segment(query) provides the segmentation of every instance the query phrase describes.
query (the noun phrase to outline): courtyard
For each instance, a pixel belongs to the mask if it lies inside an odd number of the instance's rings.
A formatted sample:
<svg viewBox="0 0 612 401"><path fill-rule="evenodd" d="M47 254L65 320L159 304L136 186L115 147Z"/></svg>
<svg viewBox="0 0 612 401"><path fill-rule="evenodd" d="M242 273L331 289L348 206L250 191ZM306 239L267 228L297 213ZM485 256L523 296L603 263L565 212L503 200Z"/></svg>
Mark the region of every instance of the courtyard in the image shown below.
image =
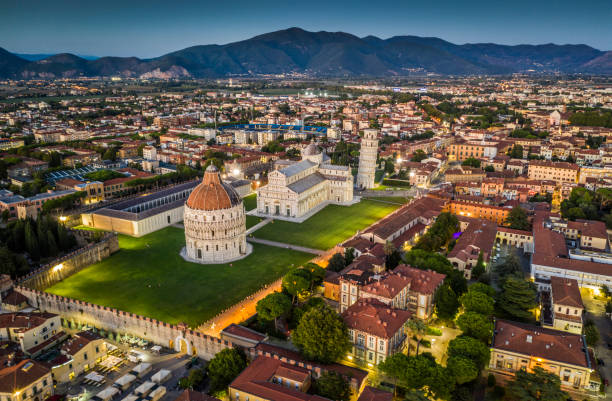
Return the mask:
<svg viewBox="0 0 612 401"><path fill-rule="evenodd" d="M174 227L168 227L137 239L119 234L120 251L99 263L87 267L61 282L47 289L50 293L111 307L150 317L173 324L184 322L191 327L195 327L283 275L294 266L299 266L311 259L312 255L287 249L272 247L253 243L253 253L246 258L229 264L217 265L203 265L187 262L178 255L185 243L184 230Z"/></svg>
<svg viewBox="0 0 612 401"><path fill-rule="evenodd" d="M329 249L349 238L359 230L362 230L397 209L402 204L392 202L363 199L358 203L349 206L329 205L302 223L297 223L275 220L253 233L252 237L323 250Z"/></svg>

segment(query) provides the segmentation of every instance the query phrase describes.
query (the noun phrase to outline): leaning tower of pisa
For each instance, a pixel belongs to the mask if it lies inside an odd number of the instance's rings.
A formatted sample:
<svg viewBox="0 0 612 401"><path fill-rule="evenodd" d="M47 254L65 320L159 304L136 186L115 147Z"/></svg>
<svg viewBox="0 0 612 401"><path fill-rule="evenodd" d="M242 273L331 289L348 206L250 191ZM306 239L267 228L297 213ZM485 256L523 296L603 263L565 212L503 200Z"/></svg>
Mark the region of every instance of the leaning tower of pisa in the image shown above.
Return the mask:
<svg viewBox="0 0 612 401"><path fill-rule="evenodd" d="M374 129L365 129L361 144L358 173L356 180L356 187L362 189L369 189L374 187L375 181L375 173L378 148L378 131Z"/></svg>

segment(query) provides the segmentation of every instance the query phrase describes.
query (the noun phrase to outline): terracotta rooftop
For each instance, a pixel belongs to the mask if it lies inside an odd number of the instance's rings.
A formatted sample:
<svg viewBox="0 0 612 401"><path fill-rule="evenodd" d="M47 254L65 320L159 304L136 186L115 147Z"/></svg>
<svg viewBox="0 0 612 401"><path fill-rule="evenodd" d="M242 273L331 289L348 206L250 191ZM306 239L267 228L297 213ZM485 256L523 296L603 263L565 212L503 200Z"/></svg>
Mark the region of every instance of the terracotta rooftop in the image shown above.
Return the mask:
<svg viewBox="0 0 612 401"><path fill-rule="evenodd" d="M50 369L41 363L32 360L26 359L12 366L0 370L0 393L6 393L13 394L18 391L19 391L37 381L46 375L50 373Z"/></svg>
<svg viewBox="0 0 612 401"><path fill-rule="evenodd" d="M440 286L446 277L446 275L430 270L423 270L402 264L396 267L392 272L400 273L411 278L410 290L420 294L433 295L438 287Z"/></svg>
<svg viewBox="0 0 612 401"><path fill-rule="evenodd" d="M185 389L176 399L175 397L174 401L220 401L219 399L190 389Z"/></svg>
<svg viewBox="0 0 612 401"><path fill-rule="evenodd" d="M377 280L374 275L371 279L371 282L365 285L361 289L361 291L372 294L377 296L391 299L398 295L403 289L410 285L411 279L407 276L400 273L392 273L383 276Z"/></svg>
<svg viewBox="0 0 612 401"><path fill-rule="evenodd" d="M236 390L247 393L253 396L272 401L322 401L328 399L318 396L304 393L291 387L287 387L272 381L275 376L296 380L295 378L302 378L297 381L302 381L311 374L307 369L286 363L276 359L264 356L258 356L247 368L243 370L237 378L231 383L229 387ZM292 377L282 376L284 375L289 375Z"/></svg>
<svg viewBox="0 0 612 401"><path fill-rule="evenodd" d="M98 340L103 338L101 336L91 331L84 331L77 333L70 339L63 344L62 343L61 353L72 356L76 355L81 349L92 341Z"/></svg>
<svg viewBox="0 0 612 401"><path fill-rule="evenodd" d="M45 312L41 313L32 312L28 313L17 312L15 313L0 314L0 328L19 328L27 330L37 327L45 323L48 319L58 316L54 314Z"/></svg>
<svg viewBox="0 0 612 401"><path fill-rule="evenodd" d="M202 182L194 188L186 203L189 208L200 210L216 210L227 209L236 206L242 202L241 198L231 186L221 181L220 174L217 168L211 164L206 170Z"/></svg>
<svg viewBox="0 0 612 401"><path fill-rule="evenodd" d="M573 279L564 278L553 276L551 276L551 290L553 303L561 305L579 308L584 308L577 281Z"/></svg>
<svg viewBox="0 0 612 401"><path fill-rule="evenodd" d="M342 316L346 324L349 328L367 333L382 338L391 339L400 329L411 317L411 312L393 308L375 299L360 299L343 312Z"/></svg>
<svg viewBox="0 0 612 401"><path fill-rule="evenodd" d="M243 326L232 323L221 331L223 333L243 338L254 341L259 342L263 341L267 337L262 334Z"/></svg>
<svg viewBox="0 0 612 401"><path fill-rule="evenodd" d="M357 401L392 401L393 397L393 393L378 389L370 386L366 386L362 392L360 396Z"/></svg>
<svg viewBox="0 0 612 401"><path fill-rule="evenodd" d="M503 320L497 320L495 323L495 328L492 348L508 351L558 362L565 363L577 366L590 367L590 362L587 357L585 344L583 342L582 336L561 331L546 329L537 326Z"/></svg>

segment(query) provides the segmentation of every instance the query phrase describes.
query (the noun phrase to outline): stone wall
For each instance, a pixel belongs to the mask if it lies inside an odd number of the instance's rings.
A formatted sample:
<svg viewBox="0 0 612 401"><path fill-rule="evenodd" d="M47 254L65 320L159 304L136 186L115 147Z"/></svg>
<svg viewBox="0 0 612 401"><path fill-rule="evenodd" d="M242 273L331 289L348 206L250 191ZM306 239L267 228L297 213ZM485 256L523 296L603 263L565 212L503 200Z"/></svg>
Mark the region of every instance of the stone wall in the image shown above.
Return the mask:
<svg viewBox="0 0 612 401"><path fill-rule="evenodd" d="M51 286L76 273L85 267L98 262L108 257L113 253L119 250L118 238L115 233L108 233L103 236L100 241L89 244L73 252L55 260L48 264L41 267L16 281L21 286L43 291Z"/></svg>
<svg viewBox="0 0 612 401"><path fill-rule="evenodd" d="M30 305L43 311L58 314L64 319L74 324L84 324L123 335L127 334L148 340L153 343L179 351L183 350L192 355L209 360L218 352L224 349L232 347L232 343L206 334L188 329L185 325L173 325L150 318L115 309L55 295L24 287L16 287L15 290L24 295L28 300Z"/></svg>

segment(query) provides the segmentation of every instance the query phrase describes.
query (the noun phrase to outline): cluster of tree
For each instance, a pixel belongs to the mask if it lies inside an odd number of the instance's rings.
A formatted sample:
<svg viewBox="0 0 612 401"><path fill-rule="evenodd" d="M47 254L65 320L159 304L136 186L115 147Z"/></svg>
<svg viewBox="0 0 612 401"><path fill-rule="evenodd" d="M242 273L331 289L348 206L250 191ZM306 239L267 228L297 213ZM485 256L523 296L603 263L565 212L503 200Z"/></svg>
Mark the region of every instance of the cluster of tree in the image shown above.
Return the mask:
<svg viewBox="0 0 612 401"><path fill-rule="evenodd" d="M561 383L558 374L551 373L540 367L535 366L531 373L524 370L518 370L515 374L515 378L507 385L508 392L512 400L523 401L567 401L571 399L567 393L561 390Z"/></svg>
<svg viewBox="0 0 612 401"><path fill-rule="evenodd" d="M319 378L314 381L312 389L315 394L336 401L349 401L351 396L351 390L348 381L339 373L331 371L324 371Z"/></svg>
<svg viewBox="0 0 612 401"><path fill-rule="evenodd" d="M329 259L327 269L331 271L338 272L340 271L350 264L351 264L355 257L355 253L353 248L346 248L343 256L340 252L335 254Z"/></svg>
<svg viewBox="0 0 612 401"><path fill-rule="evenodd" d="M20 264L9 263L11 260L16 261L19 259L14 256L8 255L6 251L16 254L20 254L27 253L33 261L38 261L42 258L55 257L64 252L71 250L76 245L76 241L74 237L64 226L48 216L41 216L38 220L30 219L22 219L9 223L1 232L0 247L7 249L3 251L5 262L0 267L2 273L9 274L14 277L18 274L25 273L21 270L26 267Z"/></svg>
<svg viewBox="0 0 612 401"><path fill-rule="evenodd" d="M302 267L296 268L288 272L282 279L282 290L284 292L292 297L292 305L297 300L301 298L302 299L309 295L313 291L314 287L322 282L326 270L314 263L309 263Z"/></svg>
<svg viewBox="0 0 612 401"><path fill-rule="evenodd" d="M572 113L569 117L569 120L572 125L583 126L594 126L612 128L612 111L604 110L599 111L589 111Z"/></svg>
<svg viewBox="0 0 612 401"><path fill-rule="evenodd" d="M321 305L310 309L304 313L300 320L298 325L292 334L292 341L298 348L302 356L309 360L327 364L335 362L345 356L350 349L351 345L348 334L348 330L341 316L326 305Z"/></svg>
<svg viewBox="0 0 612 401"><path fill-rule="evenodd" d="M599 343L600 339L600 335L596 325L592 319L588 319L585 323L584 328L584 333L586 341L588 346L595 347Z"/></svg>
<svg viewBox="0 0 612 401"><path fill-rule="evenodd" d="M496 316L505 317L521 321L532 321L534 317L532 311L537 305L536 298L537 292L535 286L532 282L525 280L523 271L517 256L511 253L500 263L495 266L495 270L498 277L497 280L501 290L497 297L496 307L497 305Z"/></svg>
<svg viewBox="0 0 612 401"><path fill-rule="evenodd" d="M8 176L8 168L17 164L21 161L21 159L17 157L13 157L9 156L7 157L3 157L0 161L0 179L6 179Z"/></svg>
<svg viewBox="0 0 612 401"><path fill-rule="evenodd" d="M530 198L529 201L532 202L541 202L552 203L552 193L548 193L548 192L544 194L537 194Z"/></svg>
<svg viewBox="0 0 612 401"><path fill-rule="evenodd" d="M83 198L87 195L85 191L78 191L73 193L57 198L46 201L42 206L42 211L44 214L51 213L59 213L69 209L80 203Z"/></svg>
<svg viewBox="0 0 612 401"><path fill-rule="evenodd" d="M517 144L515 144L512 148L508 150L508 154L511 158L522 159L523 157L523 148L521 145Z"/></svg>
<svg viewBox="0 0 612 401"><path fill-rule="evenodd" d="M459 306L459 297L467 291L467 281L461 271L454 269L452 265L444 256L434 252L427 251L420 249L414 249L404 254L403 261L407 264L414 267L425 270L429 269L446 275L445 281L441 287L436 293L435 302L436 313L439 318L446 320L450 320L454 318Z"/></svg>
<svg viewBox="0 0 612 401"><path fill-rule="evenodd" d="M84 178L94 181L101 181L103 182L112 179L125 177L125 175L114 170L102 169L94 172L90 172L84 175Z"/></svg>
<svg viewBox="0 0 612 401"><path fill-rule="evenodd" d="M590 134L585 142L587 146L591 149L598 149L606 139L606 137L604 136L592 136Z"/></svg>
<svg viewBox="0 0 612 401"><path fill-rule="evenodd" d="M220 391L226 390L228 385L246 368L246 356L242 350L238 348L229 348L221 351L215 355L208 364L206 368L210 381L210 392L213 393Z"/></svg>
<svg viewBox="0 0 612 401"><path fill-rule="evenodd" d="M449 369L442 366L436 362L434 357L429 353L425 353L413 356L408 356L402 353L397 353L388 357L378 365L378 369L388 377L394 381L396 395L399 393L406 393L416 390L420 391L427 397L446 400L450 400L455 384L455 380Z"/></svg>
<svg viewBox="0 0 612 401"><path fill-rule="evenodd" d="M419 249L432 252L436 252L440 250L444 247L447 247L454 234L459 231L459 222L456 216L448 212L444 212L439 215L434 223L426 233L419 239L413 249Z"/></svg>
<svg viewBox="0 0 612 401"><path fill-rule="evenodd" d="M341 140L337 143L335 148L330 156L332 164L337 165L353 165L357 162L359 155L359 144L353 143L348 143Z"/></svg>
<svg viewBox="0 0 612 401"><path fill-rule="evenodd" d="M509 135L509 137L515 138L538 139L542 139L546 138L550 133L546 131L537 131L530 128L523 128L521 129L516 129L512 131Z"/></svg>
<svg viewBox="0 0 612 401"><path fill-rule="evenodd" d="M524 209L518 206L511 209L507 216L505 220L505 225L513 229L522 230L530 230L530 225L528 220L527 213Z"/></svg>
<svg viewBox="0 0 612 401"><path fill-rule="evenodd" d="M611 212L612 206L612 190L608 188L600 188L595 191L591 191L585 188L577 187L570 192L570 197L561 203L561 213L563 218L571 220L582 219L597 220L604 221L608 228L612 228L612 216Z"/></svg>
<svg viewBox="0 0 612 401"><path fill-rule="evenodd" d="M428 157L426 153L423 150L419 149L413 153L411 157L411 161L416 162L420 162Z"/></svg>
<svg viewBox="0 0 612 401"><path fill-rule="evenodd" d="M290 108L289 104L285 103L281 103L278 107L280 113L284 114L285 115L295 115L296 113L295 111Z"/></svg>
<svg viewBox="0 0 612 401"><path fill-rule="evenodd" d="M21 185L21 187L17 187L16 185L11 185L9 189L16 194L19 194L25 197L30 197L40 193L45 192L51 188L44 178L44 173L42 172L35 173L32 181L26 182Z"/></svg>
<svg viewBox="0 0 612 401"><path fill-rule="evenodd" d="M178 384L181 389L195 389L200 387L203 383L206 377L206 371L200 368L196 368L190 370L187 376L179 379Z"/></svg>
<svg viewBox="0 0 612 401"><path fill-rule="evenodd" d="M282 152L286 149L278 142L280 141L271 141L262 147L262 152L271 153L277 153Z"/></svg>
<svg viewBox="0 0 612 401"><path fill-rule="evenodd" d="M298 148L292 147L293 148L289 148L286 152L286 157L292 159L299 159L301 155L301 151Z"/></svg>
<svg viewBox="0 0 612 401"><path fill-rule="evenodd" d="M476 168L480 168L481 164L481 161L475 158L471 157L469 157L462 162L462 166L468 166Z"/></svg>
<svg viewBox="0 0 612 401"><path fill-rule="evenodd" d="M406 141L411 142L419 140L429 139L433 137L435 135L433 131L429 130L428 130L423 133L417 134L415 134L410 136L405 139Z"/></svg>
<svg viewBox="0 0 612 401"><path fill-rule="evenodd" d="M192 168L184 165L177 165L177 171L175 172L169 173L148 178L139 178L126 182L125 186L130 187L155 188L166 185L178 183L190 180L194 178L199 174L198 170Z"/></svg>

